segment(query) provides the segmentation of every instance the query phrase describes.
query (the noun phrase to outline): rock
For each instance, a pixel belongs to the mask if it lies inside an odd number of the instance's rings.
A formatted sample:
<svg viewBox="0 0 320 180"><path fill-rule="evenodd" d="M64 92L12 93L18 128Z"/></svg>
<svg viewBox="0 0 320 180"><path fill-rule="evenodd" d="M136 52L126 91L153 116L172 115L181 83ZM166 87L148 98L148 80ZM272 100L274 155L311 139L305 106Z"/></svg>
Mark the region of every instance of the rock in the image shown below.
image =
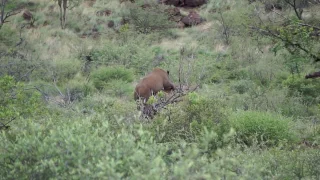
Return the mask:
<svg viewBox="0 0 320 180"><path fill-rule="evenodd" d="M197 7L207 3L207 0L158 0L159 3L162 3L168 5L172 5L178 7Z"/></svg>
<svg viewBox="0 0 320 180"><path fill-rule="evenodd" d="M190 26L197 25L203 22L204 21L203 18L201 18L199 14L194 11L190 11L192 12L189 12L188 16L183 17L181 20L181 22L183 22L186 26Z"/></svg>
<svg viewBox="0 0 320 180"><path fill-rule="evenodd" d="M200 6L207 3L207 0L184 0L184 7L195 7Z"/></svg>
<svg viewBox="0 0 320 180"><path fill-rule="evenodd" d="M182 3L180 2L185 0L183 0L160 0L160 4L161 3L168 5L178 6Z"/></svg>
<svg viewBox="0 0 320 180"><path fill-rule="evenodd" d="M113 20L110 20L107 25L108 25L109 28L113 28L115 24Z"/></svg>
<svg viewBox="0 0 320 180"><path fill-rule="evenodd" d="M25 10L22 15L22 17L26 20L30 21L33 17L32 13L30 11L26 10Z"/></svg>

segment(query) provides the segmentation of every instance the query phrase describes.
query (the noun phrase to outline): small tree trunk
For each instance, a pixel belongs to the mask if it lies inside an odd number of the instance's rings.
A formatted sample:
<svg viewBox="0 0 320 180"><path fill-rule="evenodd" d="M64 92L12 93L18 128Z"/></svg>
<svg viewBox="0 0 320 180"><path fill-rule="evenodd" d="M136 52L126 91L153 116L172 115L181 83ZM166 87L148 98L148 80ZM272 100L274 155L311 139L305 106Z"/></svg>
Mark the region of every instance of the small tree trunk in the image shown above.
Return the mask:
<svg viewBox="0 0 320 180"><path fill-rule="evenodd" d="M60 15L59 13L60 17L60 21L61 27L63 30L62 16L62 0L58 0L59 10L60 8Z"/></svg>
<svg viewBox="0 0 320 180"><path fill-rule="evenodd" d="M0 29L4 23L4 8L7 0L1 0L1 8L0 6L1 10L0 14L1 12L0 17L1 15L0 20Z"/></svg>
<svg viewBox="0 0 320 180"><path fill-rule="evenodd" d="M65 28L66 22L66 14L67 4L67 0L63 0L63 30Z"/></svg>
<svg viewBox="0 0 320 180"><path fill-rule="evenodd" d="M67 4L67 0L58 0L58 3L60 11L60 18L61 28L63 29L65 28L66 20L66 14Z"/></svg>

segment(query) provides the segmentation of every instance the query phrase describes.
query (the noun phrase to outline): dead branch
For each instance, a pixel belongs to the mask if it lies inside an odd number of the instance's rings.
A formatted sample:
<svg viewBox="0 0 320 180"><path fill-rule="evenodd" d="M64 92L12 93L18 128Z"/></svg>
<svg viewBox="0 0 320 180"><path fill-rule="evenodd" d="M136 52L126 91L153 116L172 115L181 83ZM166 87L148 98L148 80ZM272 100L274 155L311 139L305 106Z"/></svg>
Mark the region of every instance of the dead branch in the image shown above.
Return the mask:
<svg viewBox="0 0 320 180"><path fill-rule="evenodd" d="M198 85L192 88L188 87L184 89L188 89L186 90L185 91L182 87L181 90L179 87L176 91L175 90L171 96L164 100L163 99L159 99L156 103L152 104L153 105L149 104L143 105L145 104L141 103L142 112L142 116L148 119L153 119L154 116L163 109L164 109L170 104L174 104L178 102L182 101L182 98L189 93L194 92L197 88L198 90L199 85Z"/></svg>
<svg viewBox="0 0 320 180"><path fill-rule="evenodd" d="M12 117L7 123L4 123L0 122L0 130L3 129L8 129L10 126L7 125L12 122L12 121L16 119L16 117Z"/></svg>
<svg viewBox="0 0 320 180"><path fill-rule="evenodd" d="M296 2L296 0L292 0L294 1L292 3L291 0L283 0L292 7L296 15L299 20L302 20L302 16L303 10L302 8L298 8Z"/></svg>

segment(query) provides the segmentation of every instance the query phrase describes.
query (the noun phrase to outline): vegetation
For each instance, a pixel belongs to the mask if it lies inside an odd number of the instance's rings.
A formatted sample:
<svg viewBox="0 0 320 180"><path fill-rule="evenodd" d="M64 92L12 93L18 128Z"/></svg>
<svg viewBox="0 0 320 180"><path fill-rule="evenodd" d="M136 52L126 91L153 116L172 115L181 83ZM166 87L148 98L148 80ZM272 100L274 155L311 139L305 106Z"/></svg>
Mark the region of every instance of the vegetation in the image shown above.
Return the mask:
<svg viewBox="0 0 320 180"><path fill-rule="evenodd" d="M28 1L0 0L0 179L289 179L320 179L320 83L316 75L304 76L319 70L320 29L319 25L320 5L318 1L306 0L228 0L208 0L207 4L195 9L205 20L201 24L181 29L172 19L172 6L156 3L152 0L92 0L48 1L36 0ZM133 91L138 81L155 67L159 67L170 71L170 79L179 87L193 89L165 106L150 119L143 118L133 98ZM155 106L154 102L167 100L170 94L162 93L149 99L150 106ZM181 17L188 15L190 8L180 8ZM22 15L28 9L32 22Z"/></svg>

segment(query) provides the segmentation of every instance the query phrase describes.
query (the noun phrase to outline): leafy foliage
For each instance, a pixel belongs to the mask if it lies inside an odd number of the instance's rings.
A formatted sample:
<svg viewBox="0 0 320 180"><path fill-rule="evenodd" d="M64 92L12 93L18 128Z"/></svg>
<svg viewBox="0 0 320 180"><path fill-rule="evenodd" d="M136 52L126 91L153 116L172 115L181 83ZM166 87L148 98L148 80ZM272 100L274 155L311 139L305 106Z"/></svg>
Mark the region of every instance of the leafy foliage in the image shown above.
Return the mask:
<svg viewBox="0 0 320 180"><path fill-rule="evenodd" d="M124 82L128 83L133 81L133 73L132 71L119 66L120 67L104 67L100 68L93 72L91 76L92 76L93 83L96 88L100 90L114 83L112 80L120 80L123 82Z"/></svg>
<svg viewBox="0 0 320 180"><path fill-rule="evenodd" d="M243 142L248 145L252 145L253 141L256 140L260 143L265 143L271 145L277 144L282 141L292 141L296 140L295 133L292 128L291 121L290 119L284 118L278 115L275 115L268 113L252 111L245 111L243 112L239 112L234 114L231 118L231 126L235 128L238 137L240 142Z"/></svg>
<svg viewBox="0 0 320 180"><path fill-rule="evenodd" d="M174 106L169 108L166 112L163 112L160 116L155 118L155 122L153 122L151 127L156 135L158 139L158 141L163 142L174 141L181 138L187 141L194 141L199 136L203 133L205 127L217 133L218 138L222 138L222 135L230 130L229 127L230 127L222 103L217 100L213 99L208 99L196 93L190 93L181 105Z"/></svg>
<svg viewBox="0 0 320 180"><path fill-rule="evenodd" d="M36 115L44 113L41 100L40 98L40 94L36 92L24 90L25 87L23 83L16 82L11 76L2 76L0 79L0 128L4 127L13 120L21 117L25 118L30 117L36 117Z"/></svg>
<svg viewBox="0 0 320 180"><path fill-rule="evenodd" d="M58 177L62 179L319 179L320 110L319 105L319 81L302 78L303 74L320 66L308 62L319 54L319 6L307 7L298 21L294 11L289 11L287 6L281 10L265 11L266 5L285 2L281 0L258 0L249 5L247 1L211 1L195 10L206 19L201 25L177 29L168 19L165 9L172 8L151 0L120 1L114 0L73 1L78 3L68 7L68 25L62 31L58 17L60 9L55 1L34 3L23 0L23 7L31 11L35 19L34 26L22 26L28 22L20 15L10 17L0 31L0 126L11 125L0 133L0 179L53 179ZM155 66L170 70L170 79L177 85L199 85L197 90L184 96L181 100L164 108L150 121L141 117L133 97L135 83ZM187 15L190 9L179 8L182 15ZM168 94L160 93L157 97L166 98ZM150 102L157 100L150 98Z"/></svg>
<svg viewBox="0 0 320 180"><path fill-rule="evenodd" d="M169 28L173 27L173 22L169 21L169 17L165 12L165 7L154 2L149 2L146 8L143 8L135 6L129 8L129 13L128 17L131 21L138 32L146 34L156 31L165 31Z"/></svg>
<svg viewBox="0 0 320 180"><path fill-rule="evenodd" d="M290 76L284 81L283 82L284 85L288 86L289 90L290 90L289 95L294 96L298 95L296 94L301 94L303 97L305 103L312 104L316 104L320 102L319 98L320 96L320 94L318 90L320 88L320 84L319 81L315 80L306 80L303 78L302 77Z"/></svg>

